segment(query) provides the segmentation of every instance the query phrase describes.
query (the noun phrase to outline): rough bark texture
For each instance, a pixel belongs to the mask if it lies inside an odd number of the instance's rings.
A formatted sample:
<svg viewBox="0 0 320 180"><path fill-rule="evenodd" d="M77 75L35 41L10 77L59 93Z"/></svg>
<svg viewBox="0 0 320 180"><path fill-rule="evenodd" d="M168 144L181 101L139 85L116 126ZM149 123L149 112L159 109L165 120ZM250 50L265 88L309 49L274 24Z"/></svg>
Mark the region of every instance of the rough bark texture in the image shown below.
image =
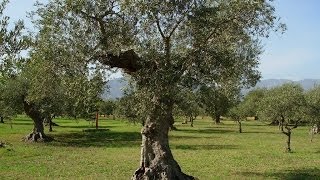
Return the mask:
<svg viewBox="0 0 320 180"><path fill-rule="evenodd" d="M0 116L0 123L4 123L4 117Z"/></svg>
<svg viewBox="0 0 320 180"><path fill-rule="evenodd" d="M24 138L25 141L34 142L43 142L50 141L53 139L50 137L45 135L44 131L43 118L40 111L37 109L35 105L24 101L24 108L25 112L33 121L34 122L34 126L33 131Z"/></svg>
<svg viewBox="0 0 320 180"><path fill-rule="evenodd" d="M172 113L173 107L173 103L169 100L165 98L162 99L155 96L153 100L154 104L141 132L142 136L141 157L140 168L136 170L132 178L134 180L158 180L162 179L177 180L190 180L195 179L191 176L187 175L182 172L180 167L174 159L169 146L168 135L169 129L175 129L174 125L174 119ZM123 69L128 74L132 74L140 70L143 67L139 64L140 59L136 53L132 50L128 50L117 55L110 54L97 57L101 63L109 66ZM156 64L150 64L148 65L143 65L151 68L155 68Z"/></svg>
<svg viewBox="0 0 320 180"><path fill-rule="evenodd" d="M144 127L143 127L141 132L142 136L141 155L140 168L136 170L132 178L134 180L159 180L163 179L176 180L188 180L195 179L191 176L187 175L182 172L180 167L174 159L169 147L168 134L172 119L172 108L171 104L167 100L163 101L160 99L154 98L155 105L151 111L150 115L147 119Z"/></svg>

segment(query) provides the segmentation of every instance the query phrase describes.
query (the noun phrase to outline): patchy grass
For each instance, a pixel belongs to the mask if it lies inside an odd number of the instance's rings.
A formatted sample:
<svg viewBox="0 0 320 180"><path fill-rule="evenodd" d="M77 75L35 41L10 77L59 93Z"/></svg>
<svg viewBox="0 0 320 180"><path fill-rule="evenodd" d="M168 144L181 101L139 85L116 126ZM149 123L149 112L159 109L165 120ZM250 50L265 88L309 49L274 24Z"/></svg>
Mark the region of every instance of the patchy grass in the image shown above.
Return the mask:
<svg viewBox="0 0 320 180"><path fill-rule="evenodd" d="M170 143L174 156L181 166L184 172L204 180L213 179L320 179L320 137L316 136L311 144L308 132L308 127L299 127L293 130L292 139L292 145L293 153L285 153L285 145L286 137L280 133L277 126L269 126L261 122L249 121L243 123L243 134L238 134L236 122L225 121L220 125L214 125L211 119L196 119L193 128L181 123L179 118L176 123L177 131L170 131ZM54 127L54 132L48 134L55 138L54 142L34 144L22 142L21 138L32 130L32 121L24 116L19 116L10 123L0 124L0 141L10 144L4 148L0 148L0 179L97 179L120 180L129 179L139 165L140 143L140 126L128 123L126 121L105 119L100 121L101 130L95 131L91 123L85 120L55 119L59 127Z"/></svg>

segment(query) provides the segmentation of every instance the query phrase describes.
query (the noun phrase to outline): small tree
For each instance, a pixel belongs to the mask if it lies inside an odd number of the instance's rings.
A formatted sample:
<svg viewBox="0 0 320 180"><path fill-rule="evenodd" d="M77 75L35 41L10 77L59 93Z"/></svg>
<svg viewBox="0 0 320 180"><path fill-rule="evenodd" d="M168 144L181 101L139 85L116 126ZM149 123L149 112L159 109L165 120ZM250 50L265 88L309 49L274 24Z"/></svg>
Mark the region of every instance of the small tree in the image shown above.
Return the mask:
<svg viewBox="0 0 320 180"><path fill-rule="evenodd" d="M291 145L290 147L291 140L291 136L292 130L298 127L298 122L302 119L303 115L303 108L305 104L305 101L303 93L303 89L300 85L292 84L284 84L284 85L268 90L264 97L261 101L258 113L260 118L264 120L272 121L276 118L280 123L280 128L281 132L287 136L287 144L286 151L291 153Z"/></svg>
<svg viewBox="0 0 320 180"><path fill-rule="evenodd" d="M101 100L98 104L99 113L105 115L115 115L116 103L114 100Z"/></svg>
<svg viewBox="0 0 320 180"><path fill-rule="evenodd" d="M231 102L221 88L217 87L202 86L199 90L199 100L200 105L206 112L206 113L212 117L216 124L220 123L220 120L221 116L226 114L231 105Z"/></svg>
<svg viewBox="0 0 320 180"><path fill-rule="evenodd" d="M178 108L181 112L186 118L185 122L184 122L186 125L189 120L191 127L193 127L193 122L199 114L200 112L200 108L198 104L198 100L196 95L195 92L189 90L183 89L185 90L181 90L180 93L176 96L178 96L176 102Z"/></svg>
<svg viewBox="0 0 320 180"><path fill-rule="evenodd" d="M238 105L239 107L239 111L237 112L241 114L241 116L248 117L255 117L255 119L258 119L257 115L258 111L259 104L262 99L263 99L264 95L267 90L265 89L259 89L252 90L249 92L248 93Z"/></svg>
<svg viewBox="0 0 320 180"><path fill-rule="evenodd" d="M306 106L305 110L306 118L310 124L311 126L311 132L310 130L311 138L311 142L313 138L313 135L319 133L320 131L320 86L318 85L306 92L305 91Z"/></svg>

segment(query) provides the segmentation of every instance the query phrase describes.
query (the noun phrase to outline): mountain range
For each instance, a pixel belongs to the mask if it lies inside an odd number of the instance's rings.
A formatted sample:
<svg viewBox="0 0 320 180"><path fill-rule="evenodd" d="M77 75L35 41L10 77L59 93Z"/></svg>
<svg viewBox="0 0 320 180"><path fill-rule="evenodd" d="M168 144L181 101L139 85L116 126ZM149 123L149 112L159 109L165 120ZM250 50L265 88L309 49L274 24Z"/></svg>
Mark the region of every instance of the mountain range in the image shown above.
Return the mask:
<svg viewBox="0 0 320 180"><path fill-rule="evenodd" d="M297 81L295 81L287 79L266 79L258 82L255 87L248 89L244 89L242 92L245 94L249 91L255 88L270 88L274 87L279 86L286 83L296 83L301 85L305 90L309 90L310 89L316 85L320 85L320 79L305 79ZM125 78L117 78L115 79L109 80L106 85L105 91L102 96L105 99L114 99L121 98L123 95L123 90L127 85L128 83Z"/></svg>

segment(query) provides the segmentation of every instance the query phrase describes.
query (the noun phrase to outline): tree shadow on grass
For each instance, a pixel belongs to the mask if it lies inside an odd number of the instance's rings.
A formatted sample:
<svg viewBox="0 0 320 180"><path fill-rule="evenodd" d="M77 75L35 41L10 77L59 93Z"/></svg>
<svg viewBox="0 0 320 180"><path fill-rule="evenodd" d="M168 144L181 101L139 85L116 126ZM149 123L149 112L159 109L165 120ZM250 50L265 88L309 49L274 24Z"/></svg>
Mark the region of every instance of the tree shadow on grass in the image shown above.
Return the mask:
<svg viewBox="0 0 320 180"><path fill-rule="evenodd" d="M306 169L290 170L286 170L282 172L263 173L249 172L243 172L240 174L247 176L261 176L267 178L274 178L286 180L316 180L320 179L320 169L316 168L312 168L314 169Z"/></svg>
<svg viewBox="0 0 320 180"><path fill-rule="evenodd" d="M170 135L170 139L169 137L170 140L175 139L193 139L191 138L196 139L215 139L219 137L205 136L193 136L179 135Z"/></svg>
<svg viewBox="0 0 320 180"><path fill-rule="evenodd" d="M64 128L71 128L82 129L89 128L93 128L96 126L94 125L75 125L77 126L71 125L59 125L59 127ZM99 124L99 128L103 129L116 127L117 126L108 126L102 125L100 126Z"/></svg>
<svg viewBox="0 0 320 180"><path fill-rule="evenodd" d="M8 121L7 124L10 125L18 125L16 126L23 125L33 125L33 123L31 120L30 123L19 122L15 122L13 121L12 123Z"/></svg>
<svg viewBox="0 0 320 180"><path fill-rule="evenodd" d="M48 143L48 145L56 146L71 147L92 147L90 146L97 147L116 147L114 148L123 147L128 147L139 146L141 143L141 134L138 132L117 132L106 130L101 130L99 131L74 132L70 133L58 134L54 135L54 139L56 140L51 143Z"/></svg>
<svg viewBox="0 0 320 180"><path fill-rule="evenodd" d="M234 145L176 145L174 146L175 145L171 146L175 149L190 150L223 150L234 149L238 149L238 146Z"/></svg>
<svg viewBox="0 0 320 180"><path fill-rule="evenodd" d="M245 130L241 133L248 134L281 134L279 132L275 132L265 131L245 131Z"/></svg>
<svg viewBox="0 0 320 180"><path fill-rule="evenodd" d="M236 132L234 130L224 129L217 129L209 128L211 129L207 128L209 129L179 129L176 131L180 131L190 133L195 133L210 134L217 133L215 134L228 133L232 133Z"/></svg>

